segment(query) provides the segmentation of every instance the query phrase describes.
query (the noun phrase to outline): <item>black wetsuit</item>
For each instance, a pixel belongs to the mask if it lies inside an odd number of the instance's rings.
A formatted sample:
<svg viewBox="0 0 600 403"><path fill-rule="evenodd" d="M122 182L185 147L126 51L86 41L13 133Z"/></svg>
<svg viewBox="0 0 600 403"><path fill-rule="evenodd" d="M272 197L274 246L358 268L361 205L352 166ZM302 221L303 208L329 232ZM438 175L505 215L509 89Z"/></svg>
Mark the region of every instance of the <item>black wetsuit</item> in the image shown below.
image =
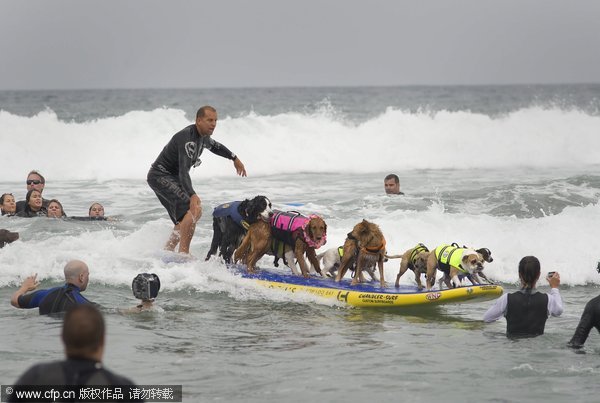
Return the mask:
<svg viewBox="0 0 600 403"><path fill-rule="evenodd" d="M27 385L54 385L58 386L65 385L92 386L136 386L131 380L103 368L102 363L88 359L79 359L71 358L66 360L48 363L38 364L28 369L16 382L13 386L13 390L19 390L21 386L28 390ZM130 399L127 391L124 391L124 401L144 401L141 399ZM15 397L17 393L12 393L11 397ZM14 401L9 398L8 402Z"/></svg>
<svg viewBox="0 0 600 403"><path fill-rule="evenodd" d="M148 173L147 179L148 183L168 212L170 217L174 224L179 223L188 210L190 197L195 194L189 173L192 166L197 167L201 164L200 156L205 148L215 154L233 160L237 157L226 147L209 136L201 136L197 130L196 125L192 124L175 134L156 159Z"/></svg>
<svg viewBox="0 0 600 403"><path fill-rule="evenodd" d="M572 338L568 344L571 347L578 348L582 347L587 339L592 328L595 327L600 333L600 295L588 301L585 307L579 323Z"/></svg>
<svg viewBox="0 0 600 403"><path fill-rule="evenodd" d="M17 202L16 203L16 211L17 215L20 212L24 211L28 205L27 204L26 200L22 200ZM42 198L42 207L45 211L46 210L50 202L50 200Z"/></svg>
<svg viewBox="0 0 600 403"><path fill-rule="evenodd" d="M25 208L22 210L17 210L16 216L21 217L31 218L32 217L46 217L47 215L47 208L43 206L39 209L41 210L35 211L31 210L30 206L25 204Z"/></svg>
<svg viewBox="0 0 600 403"><path fill-rule="evenodd" d="M107 217L103 216L72 216L68 218L72 220L83 221L106 221L107 219Z"/></svg>

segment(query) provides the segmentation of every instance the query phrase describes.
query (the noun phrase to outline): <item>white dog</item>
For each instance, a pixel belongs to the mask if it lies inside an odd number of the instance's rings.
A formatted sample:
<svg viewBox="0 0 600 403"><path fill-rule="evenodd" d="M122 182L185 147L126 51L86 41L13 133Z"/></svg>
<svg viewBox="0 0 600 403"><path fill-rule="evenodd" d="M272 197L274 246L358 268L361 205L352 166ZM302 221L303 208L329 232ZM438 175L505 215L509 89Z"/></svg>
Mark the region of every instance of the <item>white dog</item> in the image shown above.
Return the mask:
<svg viewBox="0 0 600 403"><path fill-rule="evenodd" d="M331 248L322 253L317 254L317 259L322 262L321 268L324 275L331 278L335 278L343 255L343 246ZM375 264L364 268L374 282L379 281L378 277L376 274L376 265ZM315 271L311 264L310 271L315 273ZM386 257L385 262L389 258L394 258L394 256ZM354 272L354 267L350 269Z"/></svg>

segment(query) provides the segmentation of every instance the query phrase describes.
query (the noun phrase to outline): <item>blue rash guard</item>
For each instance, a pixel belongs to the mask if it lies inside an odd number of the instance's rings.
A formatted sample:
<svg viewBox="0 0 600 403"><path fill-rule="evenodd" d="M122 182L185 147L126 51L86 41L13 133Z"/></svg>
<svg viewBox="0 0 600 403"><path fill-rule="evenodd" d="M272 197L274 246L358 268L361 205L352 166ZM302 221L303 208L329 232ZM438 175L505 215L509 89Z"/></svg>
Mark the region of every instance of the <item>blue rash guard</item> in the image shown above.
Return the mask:
<svg viewBox="0 0 600 403"><path fill-rule="evenodd" d="M66 284L63 286L35 291L18 297L18 304L20 308L30 309L38 307L40 316L54 313L64 312L76 305L81 304L92 303L81 295L79 288L72 284Z"/></svg>

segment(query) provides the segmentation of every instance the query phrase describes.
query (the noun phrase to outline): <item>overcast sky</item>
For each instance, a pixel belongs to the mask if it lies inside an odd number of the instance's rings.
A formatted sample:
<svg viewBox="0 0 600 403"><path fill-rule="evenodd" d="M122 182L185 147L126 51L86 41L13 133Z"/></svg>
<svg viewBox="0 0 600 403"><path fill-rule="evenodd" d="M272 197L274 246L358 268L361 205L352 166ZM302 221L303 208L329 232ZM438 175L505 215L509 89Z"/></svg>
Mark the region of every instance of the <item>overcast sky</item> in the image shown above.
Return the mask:
<svg viewBox="0 0 600 403"><path fill-rule="evenodd" d="M145 88L189 87L328 86L547 83L600 82L600 0L513 0L497 1L475 0L331 0L184 0L108 0L96 1L74 0L0 0L0 89Z"/></svg>

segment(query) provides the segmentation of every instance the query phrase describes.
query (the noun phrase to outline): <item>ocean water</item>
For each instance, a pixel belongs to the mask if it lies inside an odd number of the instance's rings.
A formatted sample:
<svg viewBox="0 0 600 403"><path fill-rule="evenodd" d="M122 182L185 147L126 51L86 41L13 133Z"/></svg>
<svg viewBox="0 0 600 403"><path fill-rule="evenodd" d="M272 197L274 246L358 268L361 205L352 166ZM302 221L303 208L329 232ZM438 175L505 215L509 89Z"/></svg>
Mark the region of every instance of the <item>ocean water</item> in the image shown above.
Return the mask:
<svg viewBox="0 0 600 403"><path fill-rule="evenodd" d="M32 169L39 169L47 179L44 197L60 199L69 216L84 216L91 202L100 201L114 221L94 222L0 217L0 227L20 232L22 239L0 250L0 383L10 384L33 363L61 358L60 321L10 307L9 298L26 275L37 273L43 288L60 284L65 261L75 258L87 261L92 275L86 297L102 305L107 322L106 366L142 384L183 384L184 401L361 401L366 399L427 402L438 401L595 401L600 339L595 329L581 353L566 348L586 302L599 293L600 276L596 271L600 233L600 85L557 86L336 88L0 92L0 193L13 192L18 200L25 198L25 176ZM431 248L449 242L492 249L494 262L486 266L486 274L512 292L518 287L517 263L525 254L539 257L543 271L559 270L565 311L561 318L549 318L544 336L514 342L505 338L505 320L485 325L481 317L492 302L450 305L429 309L382 311L344 307L316 297L265 289L228 272L219 260L203 261L212 237L211 207L260 194L268 196L276 208L322 214L328 225L327 248L341 245L352 226L364 218L377 223L385 234L389 253L399 254L421 241ZM190 250L199 260L180 264L163 262L161 250L173 225L144 179L150 164L173 134L192 121L196 108L207 103L218 107L220 120L214 136L239 155L248 170L248 178L237 177L231 162L205 152L202 165L190 172L205 209ZM129 288L134 275L143 271L159 274L162 286L155 311L137 315L119 313L119 309L137 304ZM405 196L386 196L383 190L383 176L397 172ZM393 282L399 266L397 259L385 263L386 280ZM414 284L413 273L406 273L401 283ZM539 289L548 291L544 280Z"/></svg>

